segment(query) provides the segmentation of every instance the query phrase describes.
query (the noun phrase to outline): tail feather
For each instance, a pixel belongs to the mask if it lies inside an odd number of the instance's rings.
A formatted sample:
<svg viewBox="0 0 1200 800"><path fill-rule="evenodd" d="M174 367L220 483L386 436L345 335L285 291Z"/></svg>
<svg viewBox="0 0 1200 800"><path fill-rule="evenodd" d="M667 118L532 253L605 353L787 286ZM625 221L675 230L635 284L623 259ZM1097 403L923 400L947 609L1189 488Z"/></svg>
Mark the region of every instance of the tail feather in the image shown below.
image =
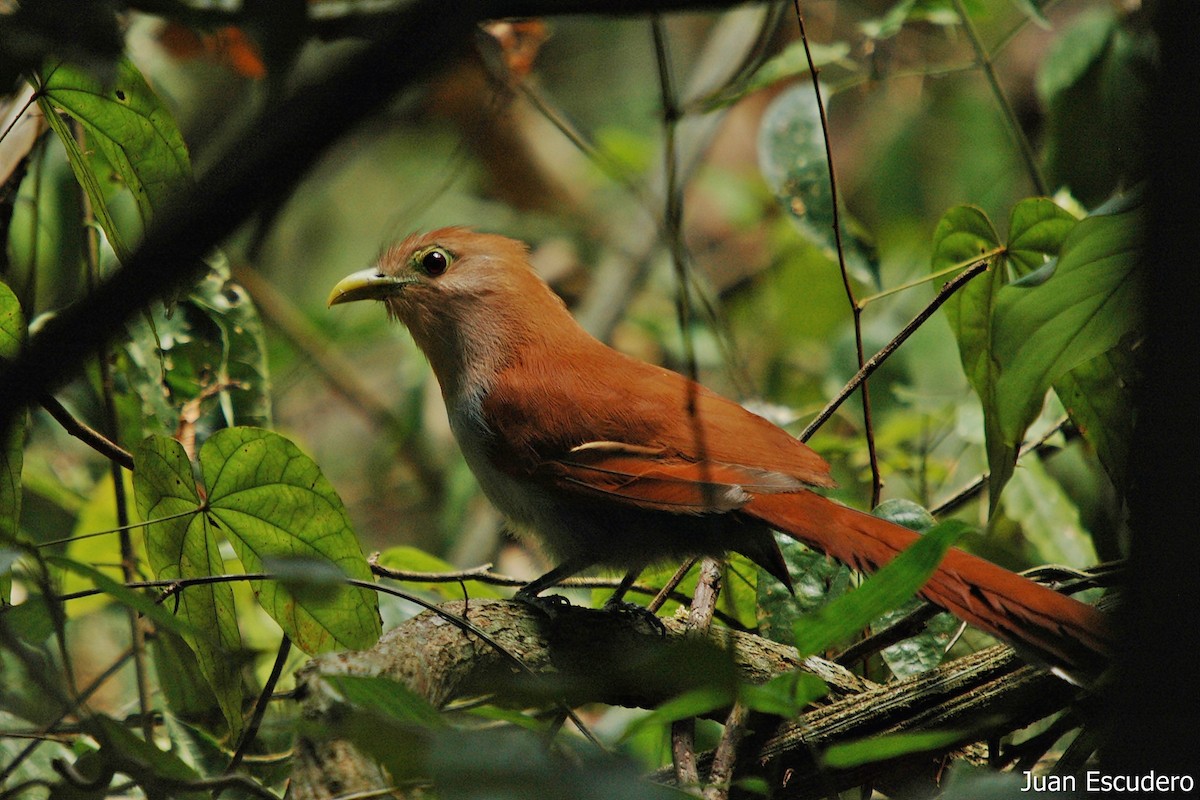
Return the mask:
<svg viewBox="0 0 1200 800"><path fill-rule="evenodd" d="M1093 674L1104 668L1113 645L1107 617L1093 607L1044 587L996 565L953 547L918 594L959 618L1055 666ZM919 538L917 533L877 517L841 505L808 491L788 494L759 495L741 511L859 571L871 572L881 567Z"/></svg>

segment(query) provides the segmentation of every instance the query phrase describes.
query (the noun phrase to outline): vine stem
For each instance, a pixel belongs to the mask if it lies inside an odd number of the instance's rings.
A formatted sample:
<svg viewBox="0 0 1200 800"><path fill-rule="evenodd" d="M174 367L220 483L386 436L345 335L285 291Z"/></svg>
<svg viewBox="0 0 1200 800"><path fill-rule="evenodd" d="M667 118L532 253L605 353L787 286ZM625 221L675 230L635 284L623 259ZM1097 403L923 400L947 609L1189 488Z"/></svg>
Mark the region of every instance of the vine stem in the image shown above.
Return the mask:
<svg viewBox="0 0 1200 800"><path fill-rule="evenodd" d="M113 485L122 573L127 583L137 578L137 557L128 527L130 519L121 459L110 457L108 466ZM150 713L151 708L149 672L146 656L145 632L136 610L129 608L128 614L133 652L133 663L139 708L143 722L142 733L147 742L153 742L154 730ZM100 385L105 435L98 438L114 443L119 440L119 420L116 408L115 387L108 344L101 342L96 353L100 377ZM86 279L90 291L94 291L101 281L99 261L99 234L91 199L86 189L81 186L79 192L83 214L83 226ZM74 121L72 128L81 150L86 151L85 133L81 124ZM64 656L68 678L73 680L69 657ZM83 439L82 432L88 426L80 424L81 428L72 432Z"/></svg>
<svg viewBox="0 0 1200 800"><path fill-rule="evenodd" d="M1046 182L1037 163L1036 155L1018 120L1015 110L1001 87L991 58L978 33L962 0L952 0L953 5L963 25L964 30L975 52L978 65L985 76L1018 148L1036 192L1044 197L1049 194Z"/></svg>
<svg viewBox="0 0 1200 800"><path fill-rule="evenodd" d="M857 301L847 268L841 231L838 191L827 116L819 81L819 71L813 60L803 15L798 0L792 0L799 32L811 76L820 120L830 185L830 196L832 207L832 224L840 274L847 299L851 308L855 337L856 354L860 376L865 368L865 356L862 327L862 307ZM864 431L872 477L871 508L878 504L882 487L882 481L875 444L869 388L864 375L854 386L861 385ZM844 402L844 396L838 403Z"/></svg>
<svg viewBox="0 0 1200 800"><path fill-rule="evenodd" d="M956 291L972 279L989 268L992 259L1004 249L997 248L982 255L941 288L933 300L923 309L886 345L868 360L864 362L859 370L804 430L799 437L801 441L807 441L812 435L861 384Z"/></svg>

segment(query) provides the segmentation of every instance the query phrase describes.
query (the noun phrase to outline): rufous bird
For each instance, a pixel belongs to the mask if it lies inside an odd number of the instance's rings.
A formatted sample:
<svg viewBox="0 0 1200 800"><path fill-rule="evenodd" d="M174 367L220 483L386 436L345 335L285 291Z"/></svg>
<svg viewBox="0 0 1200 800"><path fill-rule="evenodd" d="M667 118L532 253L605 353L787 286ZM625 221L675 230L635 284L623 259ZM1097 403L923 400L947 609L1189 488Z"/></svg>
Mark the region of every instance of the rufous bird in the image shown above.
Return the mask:
<svg viewBox="0 0 1200 800"><path fill-rule="evenodd" d="M828 464L806 445L767 420L676 373L618 352L587 333L529 263L527 246L509 238L453 227L411 236L387 250L375 267L348 276L333 288L328 305L367 299L382 300L390 316L402 321L428 359L440 385L453 434L487 497L519 530L535 533L558 566L519 591L526 600L577 572L596 566L634 570L653 563L734 551L746 555L790 588L790 580L773 529L863 572L878 569L919 538L916 532L825 498L813 489L834 486ZM1053 591L959 549L951 549L919 594L969 623L1060 667L1094 669L1112 648L1106 617L1091 606Z"/></svg>

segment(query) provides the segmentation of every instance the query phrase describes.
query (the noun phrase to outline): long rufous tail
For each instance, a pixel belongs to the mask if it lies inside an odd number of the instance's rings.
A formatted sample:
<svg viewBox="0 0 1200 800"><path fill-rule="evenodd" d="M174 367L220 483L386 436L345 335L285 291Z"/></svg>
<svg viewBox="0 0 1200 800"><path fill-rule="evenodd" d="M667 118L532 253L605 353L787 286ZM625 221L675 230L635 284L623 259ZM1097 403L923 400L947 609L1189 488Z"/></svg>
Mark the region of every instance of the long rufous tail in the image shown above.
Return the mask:
<svg viewBox="0 0 1200 800"><path fill-rule="evenodd" d="M919 593L925 599L973 625L1041 658L1053 665L1093 675L1106 664L1113 645L1107 617L1089 605L1039 585L1012 572L953 547ZM811 492L759 495L742 510L783 533L858 570L868 572L877 570L918 539L920 534L882 519L842 505Z"/></svg>

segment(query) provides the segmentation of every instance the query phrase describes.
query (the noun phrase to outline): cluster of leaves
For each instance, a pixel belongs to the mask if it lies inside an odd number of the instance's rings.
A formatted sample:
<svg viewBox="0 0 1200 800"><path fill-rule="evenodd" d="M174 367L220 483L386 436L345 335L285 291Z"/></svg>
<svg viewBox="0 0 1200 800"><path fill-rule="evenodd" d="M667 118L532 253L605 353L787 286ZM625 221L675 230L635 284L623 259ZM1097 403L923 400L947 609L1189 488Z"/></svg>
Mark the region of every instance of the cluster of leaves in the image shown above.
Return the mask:
<svg viewBox="0 0 1200 800"><path fill-rule="evenodd" d="M380 636L380 605L345 506L316 463L272 427L267 337L258 310L217 252L194 287L145 309L62 394L79 417L101 420L112 460L132 469L131 484L94 463L65 469L53 456L65 432L40 411L7 426L0 456L0 788L48 786L53 796L100 797L129 780L148 796L201 796L210 787L255 794L282 785L286 765L242 763L246 751L283 752L305 723L289 718L261 729L266 700L279 675L265 676L273 652L281 666L292 644L307 654L368 647ZM986 259L989 268L944 304L967 381L979 398L992 512L1019 513L1001 504L1026 438L1051 390L1120 492L1125 488L1140 319L1136 254L1141 221L1135 200L1102 201L1137 177L1138 164L1124 157L1109 171L1083 142L1100 142L1121 154L1138 151L1130 124L1154 53L1135 21L1097 12L1059 37L1037 86L1049 110L1048 173L1084 204L1035 196L1012 204L1003 236L979 206L946 210L934 229L929 274L945 279ZM32 74L34 113L20 117L21 124L45 124L51 134L31 140L0 267L0 362L15 357L40 316L87 296L70 288L101 280L126 261L144 232L192 179L189 155L173 115L111 39L120 37L110 15L79 48L36 48L0 70ZM353 711L337 733L379 759L397 781L435 782L445 796L609 797L650 794L628 762L598 761L589 749L558 760L539 741L552 728L539 719L490 708L480 713L511 723L501 731L462 730L411 692L376 678L329 678L329 685ZM922 507L899 502L878 513L929 533L912 549L853 592L848 571L796 546L785 553L793 573L803 577L795 599L745 561L732 560L722 602L730 620L813 654L832 650L898 613L966 526L953 520L936 527ZM780 267L831 270L839 257L821 121L809 83L781 91L760 125L761 174L786 211L779 236L798 257ZM625 726L620 743L631 753L654 755L671 723L740 703L755 712L793 718L825 689L797 672L762 686L745 686L717 668L674 700ZM130 651L109 654L114 671L132 657L160 693L127 720L83 708L110 670L81 688L75 638L104 619L133 625ZM795 44L698 104L709 113L808 71L810 54ZM862 21L861 33L880 45L913 24L950 28L963 23L951 3L903 0L882 17ZM882 655L892 675L913 674L940 662L952 623L943 621ZM843 210L843 254L857 286L879 285L886 261ZM891 739L828 751L826 764L845 767L932 747L930 740ZM846 42L811 48L814 63L850 84L860 71ZM450 572L450 565L417 548L395 548L380 557L386 567ZM26 12L0 33L3 52L27 31L67 43L46 17ZM51 734L68 718L79 720L72 746L4 737L4 731ZM47 234L51 218L98 229L94 245ZM75 178L69 189L52 193L40 180L55 164ZM254 784L221 783L232 763L250 771ZM418 585L428 596L454 598L457 584ZM782 316L795 317L794 294L781 294ZM68 431L95 443L96 435L73 423ZM1034 3L1021 4L1033 20L1046 22ZM141 690L128 684L117 708ZM1101 121L1081 134L1080 118ZM462 523L456 507L445 518Z"/></svg>
<svg viewBox="0 0 1200 800"><path fill-rule="evenodd" d="M64 537L19 524L25 486L53 483L43 464L24 464L26 420L7 428L0 509L3 574L0 620L12 686L43 685L42 701L5 710L6 728L18 727L20 717L34 731L55 718L78 715L87 695L77 696L42 670L56 640L61 668L71 670L73 621L96 611L63 602L64 592L103 596L153 624L153 647L136 657L152 661L174 733L219 758L218 740L235 746L243 735L254 689L253 654L243 646L242 631L251 607L261 609L285 639L306 653L368 647L380 636L380 615L368 568L341 501L316 464L287 439L262 427L271 419L264 329L253 304L218 255L211 257L207 275L183 296L167 299L127 325L127 338L99 352L112 376L71 387L77 404L86 409L112 404L108 436L133 474L133 505L125 482L97 481L87 505L109 506L107 531L103 513L81 516L76 536ZM67 64L54 63L35 82L36 107L54 137L104 238L91 267L94 276L128 259L131 244L192 177L187 150L172 116L130 60L120 59L109 81ZM81 718L90 743L81 742L68 775L91 786L88 796L104 796L114 775L125 774L152 797L203 783L196 755L186 761L133 735L125 724L98 712ZM13 358L27 335L22 305L37 307L37 284L27 271L17 293L0 283L0 357ZM31 750L6 743L0 749L6 781L46 775L52 749L30 761ZM136 564L117 569L100 566L121 562L130 528L137 535ZM125 584L145 567L154 590L131 590ZM9 245L18 257L37 246L18 238ZM247 582L254 599L236 591L233 582ZM18 214L11 230L16 237L24 220ZM45 151L49 139L32 145Z"/></svg>

